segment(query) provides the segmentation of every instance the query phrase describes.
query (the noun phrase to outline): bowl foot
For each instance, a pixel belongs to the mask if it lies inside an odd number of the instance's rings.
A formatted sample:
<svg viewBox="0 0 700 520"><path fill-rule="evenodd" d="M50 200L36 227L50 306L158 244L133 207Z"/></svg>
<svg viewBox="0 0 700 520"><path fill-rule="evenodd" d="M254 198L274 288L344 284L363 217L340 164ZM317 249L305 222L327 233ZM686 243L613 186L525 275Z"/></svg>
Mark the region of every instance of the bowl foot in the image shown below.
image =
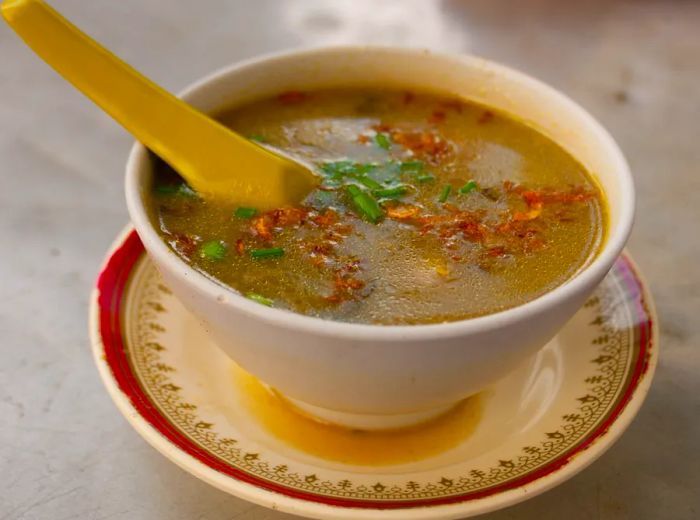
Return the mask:
<svg viewBox="0 0 700 520"><path fill-rule="evenodd" d="M352 429L365 430L389 430L405 428L427 422L444 414L456 406L460 401L425 410L403 414L359 414L343 412L320 407L287 397L279 394L300 412L318 421L337 425Z"/></svg>

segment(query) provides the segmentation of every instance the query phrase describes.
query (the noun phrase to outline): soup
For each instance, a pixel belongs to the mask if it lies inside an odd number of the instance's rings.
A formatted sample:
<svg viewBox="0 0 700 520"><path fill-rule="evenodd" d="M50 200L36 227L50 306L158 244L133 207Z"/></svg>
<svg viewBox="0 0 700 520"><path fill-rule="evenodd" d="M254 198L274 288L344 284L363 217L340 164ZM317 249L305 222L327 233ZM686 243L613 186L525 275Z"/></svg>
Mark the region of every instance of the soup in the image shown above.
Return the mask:
<svg viewBox="0 0 700 520"><path fill-rule="evenodd" d="M508 114L471 102L430 94L373 89L288 92L223 111L217 118L234 130L266 146L276 148L315 165L323 182L302 204L266 212L200 199L167 165L157 160L151 198L151 216L164 241L187 263L222 284L259 303L325 319L372 324L425 324L459 320L484 315L520 305L562 284L590 261L601 246L607 222L603 195L584 167L552 140Z"/></svg>

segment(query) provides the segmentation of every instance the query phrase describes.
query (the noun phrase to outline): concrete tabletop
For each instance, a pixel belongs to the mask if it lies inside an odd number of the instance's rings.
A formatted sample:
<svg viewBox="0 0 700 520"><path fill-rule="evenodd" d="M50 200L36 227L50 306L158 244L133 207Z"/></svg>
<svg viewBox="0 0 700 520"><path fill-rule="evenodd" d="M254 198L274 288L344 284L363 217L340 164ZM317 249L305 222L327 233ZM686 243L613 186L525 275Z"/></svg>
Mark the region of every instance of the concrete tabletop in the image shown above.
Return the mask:
<svg viewBox="0 0 700 520"><path fill-rule="evenodd" d="M654 385L639 415L622 439L592 467L554 490L515 507L484 516L490 520L519 519L700 519L700 195L700 3L687 1L640 1L592 0L587 2L460 0L179 0L55 0L55 5L81 27L164 86L175 91L220 66L267 51L333 43L384 43L475 53L517 67L561 89L583 105L611 131L627 155L636 179L639 199L636 225L629 247L650 283L660 316L662 354ZM101 384L91 358L86 329L88 297L105 250L127 220L122 191L123 166L131 138L47 68L3 25L0 29L0 248L0 519L279 520L293 517L255 506L211 488L173 465L144 442L118 413Z"/></svg>

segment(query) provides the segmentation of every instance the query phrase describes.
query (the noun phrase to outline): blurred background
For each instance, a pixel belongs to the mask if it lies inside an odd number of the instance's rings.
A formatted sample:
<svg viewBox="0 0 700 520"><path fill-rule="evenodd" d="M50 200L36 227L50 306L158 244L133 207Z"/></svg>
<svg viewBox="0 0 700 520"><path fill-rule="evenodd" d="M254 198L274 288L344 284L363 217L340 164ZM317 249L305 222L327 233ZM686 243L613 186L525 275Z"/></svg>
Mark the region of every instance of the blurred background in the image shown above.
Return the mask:
<svg viewBox="0 0 700 520"><path fill-rule="evenodd" d="M564 91L598 118L617 140L631 164L638 188L637 223L628 247L649 281L660 313L662 357L647 403L624 437L594 465L556 490L483 519L700 519L700 335L700 142L700 1L590 0L586 2L461 0L90 0L54 0L52 4L80 27L163 86L175 92L218 67L263 53L301 47L349 43L379 43L477 54L516 67ZM124 162L131 143L129 136L35 57L4 24L0 22L0 168L3 177L0 192L0 339L0 519L54 519L283 520L293 517L264 509L217 491L174 466L145 443L116 411L94 370L87 338L87 301L104 253L127 219L122 190Z"/></svg>

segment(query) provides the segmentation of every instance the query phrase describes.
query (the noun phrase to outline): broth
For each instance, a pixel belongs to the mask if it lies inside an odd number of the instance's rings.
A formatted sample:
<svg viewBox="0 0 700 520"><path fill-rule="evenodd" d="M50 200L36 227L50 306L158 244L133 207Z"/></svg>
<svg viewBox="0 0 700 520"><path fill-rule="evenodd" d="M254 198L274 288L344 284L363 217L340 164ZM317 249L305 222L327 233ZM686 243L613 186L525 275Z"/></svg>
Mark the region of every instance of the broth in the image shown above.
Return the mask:
<svg viewBox="0 0 700 520"><path fill-rule="evenodd" d="M300 205L265 213L199 199L168 166L157 160L152 195L152 213L157 230L174 251L195 268L260 303L326 319L373 324L421 324L460 320L496 312L527 302L565 282L595 256L603 240L607 215L601 192L584 167L554 141L507 114L471 102L425 93L357 89L288 92L221 112L218 119L239 133L316 165L324 182Z"/></svg>

